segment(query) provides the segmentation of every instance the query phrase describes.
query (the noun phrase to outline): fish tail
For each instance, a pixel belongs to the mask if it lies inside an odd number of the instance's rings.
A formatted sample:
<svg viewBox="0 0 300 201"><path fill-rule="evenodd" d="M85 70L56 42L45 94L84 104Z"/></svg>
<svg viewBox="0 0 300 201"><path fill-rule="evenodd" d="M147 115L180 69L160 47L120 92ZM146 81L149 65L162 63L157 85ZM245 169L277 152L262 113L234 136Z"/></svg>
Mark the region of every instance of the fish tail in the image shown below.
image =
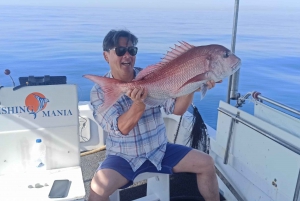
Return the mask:
<svg viewBox="0 0 300 201"><path fill-rule="evenodd" d="M123 92L122 93L121 87L120 87L117 85L123 83L123 82L116 79L98 76L96 75L85 75L82 77L84 77L92 81L100 86L104 93L104 101L100 108L99 106L98 112L100 112L100 113L105 111L115 103L121 96Z"/></svg>

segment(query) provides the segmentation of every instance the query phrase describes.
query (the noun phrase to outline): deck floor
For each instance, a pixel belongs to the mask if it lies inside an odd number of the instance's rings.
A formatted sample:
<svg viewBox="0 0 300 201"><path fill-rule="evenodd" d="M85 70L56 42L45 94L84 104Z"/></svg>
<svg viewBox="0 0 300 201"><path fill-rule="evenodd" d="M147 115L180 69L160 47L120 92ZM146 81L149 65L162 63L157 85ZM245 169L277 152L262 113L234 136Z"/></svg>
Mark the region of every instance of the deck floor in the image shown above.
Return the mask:
<svg viewBox="0 0 300 201"><path fill-rule="evenodd" d="M195 200L204 201L204 200L198 191L197 187L196 178L195 174L185 173L181 173L179 174L175 174L170 176L170 196L172 201L178 200ZM86 200L88 199L89 193L90 183L97 167L99 162L104 160L105 156L105 150L99 152L81 157L81 165L86 193ZM142 182L139 182L124 190L120 192L121 201L131 201L146 195L146 181ZM225 200L225 199L221 197L221 200Z"/></svg>

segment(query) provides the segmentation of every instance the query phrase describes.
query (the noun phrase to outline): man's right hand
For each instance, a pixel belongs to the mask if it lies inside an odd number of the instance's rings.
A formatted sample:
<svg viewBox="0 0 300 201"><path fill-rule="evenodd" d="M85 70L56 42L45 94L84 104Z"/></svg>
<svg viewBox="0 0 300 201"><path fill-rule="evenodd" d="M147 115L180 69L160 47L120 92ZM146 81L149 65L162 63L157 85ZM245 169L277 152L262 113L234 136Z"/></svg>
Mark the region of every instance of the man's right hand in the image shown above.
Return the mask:
<svg viewBox="0 0 300 201"><path fill-rule="evenodd" d="M133 102L144 102L144 101L146 98L148 94L148 92L146 88L138 87L136 87L132 89L127 91L126 95L130 98L131 98Z"/></svg>
<svg viewBox="0 0 300 201"><path fill-rule="evenodd" d="M146 106L144 103L144 101L148 94L148 91L144 88L136 87L132 89L127 91L126 95L130 98L132 99L133 103L129 110L127 111L119 117L118 123L118 127L121 132L123 135L127 135L136 125L143 114Z"/></svg>

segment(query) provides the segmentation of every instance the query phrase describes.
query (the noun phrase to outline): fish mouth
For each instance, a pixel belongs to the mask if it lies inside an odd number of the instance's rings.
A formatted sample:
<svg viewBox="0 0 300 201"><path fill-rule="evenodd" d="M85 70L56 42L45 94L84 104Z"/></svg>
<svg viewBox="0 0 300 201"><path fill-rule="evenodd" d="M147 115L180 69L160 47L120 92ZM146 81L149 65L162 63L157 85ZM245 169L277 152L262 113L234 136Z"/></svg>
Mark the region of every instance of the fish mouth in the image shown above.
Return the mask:
<svg viewBox="0 0 300 201"><path fill-rule="evenodd" d="M238 70L241 63L241 61L238 61L238 62L234 64L231 68L233 72L234 72Z"/></svg>

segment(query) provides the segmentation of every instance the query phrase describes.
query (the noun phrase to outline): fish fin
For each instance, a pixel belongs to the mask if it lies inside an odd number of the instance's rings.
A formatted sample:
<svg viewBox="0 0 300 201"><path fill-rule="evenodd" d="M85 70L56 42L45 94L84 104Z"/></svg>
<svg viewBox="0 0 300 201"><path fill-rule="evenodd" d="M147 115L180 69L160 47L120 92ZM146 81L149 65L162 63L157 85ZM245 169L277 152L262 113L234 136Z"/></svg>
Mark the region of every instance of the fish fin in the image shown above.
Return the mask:
<svg viewBox="0 0 300 201"><path fill-rule="evenodd" d="M205 73L197 75L190 79L181 86L178 90L182 89L184 87L189 84L197 82L203 81L207 79L207 73Z"/></svg>
<svg viewBox="0 0 300 201"><path fill-rule="evenodd" d="M202 73L204 74L200 74L195 76L184 83L181 87L176 90L176 94L187 94L182 92L186 90L186 89L191 87L192 85L192 89L193 87L195 91L196 90L202 86L203 82L205 82L207 79L207 73ZM190 92L192 92L191 90Z"/></svg>
<svg viewBox="0 0 300 201"><path fill-rule="evenodd" d="M134 80L132 81L136 81L155 76L155 72L162 68L168 63L184 53L193 48L194 48L194 46L187 43L187 42L182 41L180 42L179 40L180 45L176 45L175 43L175 48L171 48L171 51L168 51L164 58L162 58L162 61L154 65L147 66L147 67L140 72L138 74Z"/></svg>
<svg viewBox="0 0 300 201"><path fill-rule="evenodd" d="M122 88L117 86L122 83L125 83L116 79L112 78L103 77L95 75L85 75L82 77L84 77L92 81L100 86L104 93L104 101L102 105L98 108L98 112L102 113L103 112L105 111L115 103L122 95Z"/></svg>
<svg viewBox="0 0 300 201"><path fill-rule="evenodd" d="M148 66L138 73L138 74L135 79L132 80L135 81L136 81L144 79L151 74L157 70L163 67L164 64L159 63L157 64Z"/></svg>
<svg viewBox="0 0 300 201"><path fill-rule="evenodd" d="M168 51L164 58L162 59L161 63L166 64L170 62L175 59L189 50L194 48L196 46L191 45L186 42L182 41L179 41L180 45L176 45L175 43L175 48L171 48L171 51Z"/></svg>
<svg viewBox="0 0 300 201"><path fill-rule="evenodd" d="M203 83L201 87L201 92L200 90L201 94L201 100L204 98L208 89L208 85L204 83Z"/></svg>

